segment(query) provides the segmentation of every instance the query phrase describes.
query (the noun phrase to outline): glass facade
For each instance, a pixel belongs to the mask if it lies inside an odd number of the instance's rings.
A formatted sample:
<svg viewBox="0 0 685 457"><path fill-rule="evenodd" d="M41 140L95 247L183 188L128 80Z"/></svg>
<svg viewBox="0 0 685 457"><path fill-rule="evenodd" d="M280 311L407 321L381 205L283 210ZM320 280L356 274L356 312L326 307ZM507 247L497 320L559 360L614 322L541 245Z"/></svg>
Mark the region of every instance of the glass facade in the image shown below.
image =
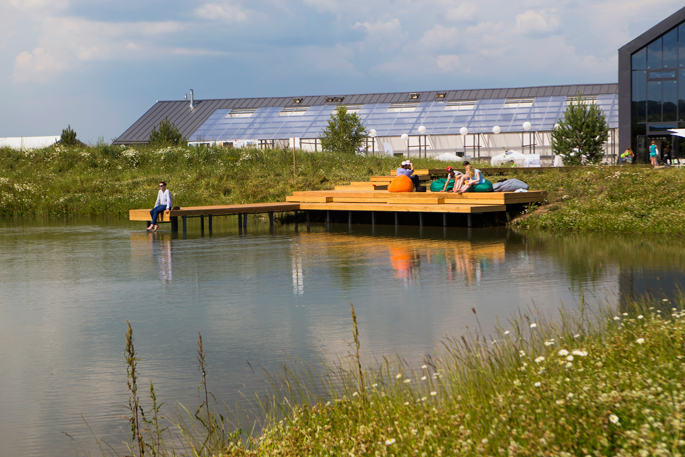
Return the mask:
<svg viewBox="0 0 685 457"><path fill-rule="evenodd" d="M631 120L632 144L640 158L644 153L644 145L648 143L647 136L652 137L648 140L661 138L664 147L669 141L667 129L679 127L679 123L685 122L685 22L669 30L631 55L631 95ZM676 150L682 149L674 145Z"/></svg>

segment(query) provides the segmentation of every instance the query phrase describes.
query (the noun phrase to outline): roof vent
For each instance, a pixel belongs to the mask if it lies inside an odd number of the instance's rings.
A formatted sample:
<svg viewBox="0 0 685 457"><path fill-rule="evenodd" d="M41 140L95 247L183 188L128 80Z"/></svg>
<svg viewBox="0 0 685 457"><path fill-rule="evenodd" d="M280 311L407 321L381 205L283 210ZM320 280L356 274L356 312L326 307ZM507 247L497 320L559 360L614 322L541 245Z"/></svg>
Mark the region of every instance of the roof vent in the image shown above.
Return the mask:
<svg viewBox="0 0 685 457"><path fill-rule="evenodd" d="M190 96L190 101L189 106L192 110L193 109L195 104L194 103L194 93L193 89L191 89L189 90Z"/></svg>
<svg viewBox="0 0 685 457"><path fill-rule="evenodd" d="M410 93L409 95L410 99L419 99L420 95L419 93Z"/></svg>
<svg viewBox="0 0 685 457"><path fill-rule="evenodd" d="M339 103L343 101L344 99L344 97L329 97L324 100L328 103L334 102Z"/></svg>
<svg viewBox="0 0 685 457"><path fill-rule="evenodd" d="M435 98L436 100L445 99L446 95L446 93L439 93L437 94L436 94Z"/></svg>
<svg viewBox="0 0 685 457"><path fill-rule="evenodd" d="M304 100L301 98L296 98L292 100L292 103L295 104L299 104Z"/></svg>

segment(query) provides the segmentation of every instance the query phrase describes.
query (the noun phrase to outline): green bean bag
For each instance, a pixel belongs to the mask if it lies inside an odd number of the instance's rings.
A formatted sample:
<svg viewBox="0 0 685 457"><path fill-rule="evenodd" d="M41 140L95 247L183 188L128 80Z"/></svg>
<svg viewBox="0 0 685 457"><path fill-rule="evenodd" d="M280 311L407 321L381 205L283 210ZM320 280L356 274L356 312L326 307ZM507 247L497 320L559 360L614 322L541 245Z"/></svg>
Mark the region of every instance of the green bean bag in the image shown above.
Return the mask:
<svg viewBox="0 0 685 457"><path fill-rule="evenodd" d="M467 191L470 192L492 192L493 188L492 184L489 180L485 179L485 182L471 186Z"/></svg>
<svg viewBox="0 0 685 457"><path fill-rule="evenodd" d="M432 192L441 192L445 184L446 180L446 178L441 178L443 179L438 179L432 182L430 186L431 193ZM451 179L446 190L448 191L453 189L454 184L454 179Z"/></svg>

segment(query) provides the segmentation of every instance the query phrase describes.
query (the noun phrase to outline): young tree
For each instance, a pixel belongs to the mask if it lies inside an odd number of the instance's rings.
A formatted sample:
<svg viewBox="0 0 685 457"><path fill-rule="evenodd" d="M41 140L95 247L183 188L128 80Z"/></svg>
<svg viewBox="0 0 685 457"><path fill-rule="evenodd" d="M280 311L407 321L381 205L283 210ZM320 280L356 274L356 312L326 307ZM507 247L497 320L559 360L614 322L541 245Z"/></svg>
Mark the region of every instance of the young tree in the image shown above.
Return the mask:
<svg viewBox="0 0 685 457"><path fill-rule="evenodd" d="M323 151L331 151L349 153L356 153L367 137L366 129L361 122L361 118L355 113L347 113L347 109L343 104L337 107L336 112L332 114L327 126L320 136L321 143Z"/></svg>
<svg viewBox="0 0 685 457"><path fill-rule="evenodd" d="M74 146L80 143L77 138L77 134L69 125L67 128L62 130L60 141L63 144L67 146Z"/></svg>
<svg viewBox="0 0 685 457"><path fill-rule="evenodd" d="M149 139L149 144L164 145L169 145L171 144L176 145L187 142L176 126L167 119L169 118L165 116L165 120L160 123L157 127L153 127Z"/></svg>
<svg viewBox="0 0 685 457"><path fill-rule="evenodd" d="M594 164L600 163L604 155L603 144L608 140L608 127L605 114L597 105L585 102L579 92L577 99L570 103L562 119L552 133L552 149L554 153L561 156L565 165L581 165L581 156L585 156L587 162Z"/></svg>

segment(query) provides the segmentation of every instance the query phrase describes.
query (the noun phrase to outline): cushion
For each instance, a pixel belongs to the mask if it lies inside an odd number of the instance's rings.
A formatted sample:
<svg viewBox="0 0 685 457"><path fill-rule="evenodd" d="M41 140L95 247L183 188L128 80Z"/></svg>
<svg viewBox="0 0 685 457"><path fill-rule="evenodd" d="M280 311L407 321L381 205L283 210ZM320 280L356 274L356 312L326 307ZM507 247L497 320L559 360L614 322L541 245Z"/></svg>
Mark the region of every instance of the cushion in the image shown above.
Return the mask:
<svg viewBox="0 0 685 457"><path fill-rule="evenodd" d="M438 179L432 182L430 186L431 193L432 192L441 192L445 184L446 180L446 178L441 178L443 179ZM452 189L454 185L454 179L451 179L447 187L446 191L452 190Z"/></svg>
<svg viewBox="0 0 685 457"><path fill-rule="evenodd" d="M515 191L519 189L524 189L528 190L529 186L524 182L517 179L509 179L502 182L496 183L492 185L493 191L504 192L510 192Z"/></svg>
<svg viewBox="0 0 685 457"><path fill-rule="evenodd" d="M492 192L493 190L493 186L491 182L485 178L485 182L471 186L468 190L470 192Z"/></svg>
<svg viewBox="0 0 685 457"><path fill-rule="evenodd" d="M408 177L404 175L401 175L394 178L388 186L388 192L413 192L413 184L412 180Z"/></svg>

